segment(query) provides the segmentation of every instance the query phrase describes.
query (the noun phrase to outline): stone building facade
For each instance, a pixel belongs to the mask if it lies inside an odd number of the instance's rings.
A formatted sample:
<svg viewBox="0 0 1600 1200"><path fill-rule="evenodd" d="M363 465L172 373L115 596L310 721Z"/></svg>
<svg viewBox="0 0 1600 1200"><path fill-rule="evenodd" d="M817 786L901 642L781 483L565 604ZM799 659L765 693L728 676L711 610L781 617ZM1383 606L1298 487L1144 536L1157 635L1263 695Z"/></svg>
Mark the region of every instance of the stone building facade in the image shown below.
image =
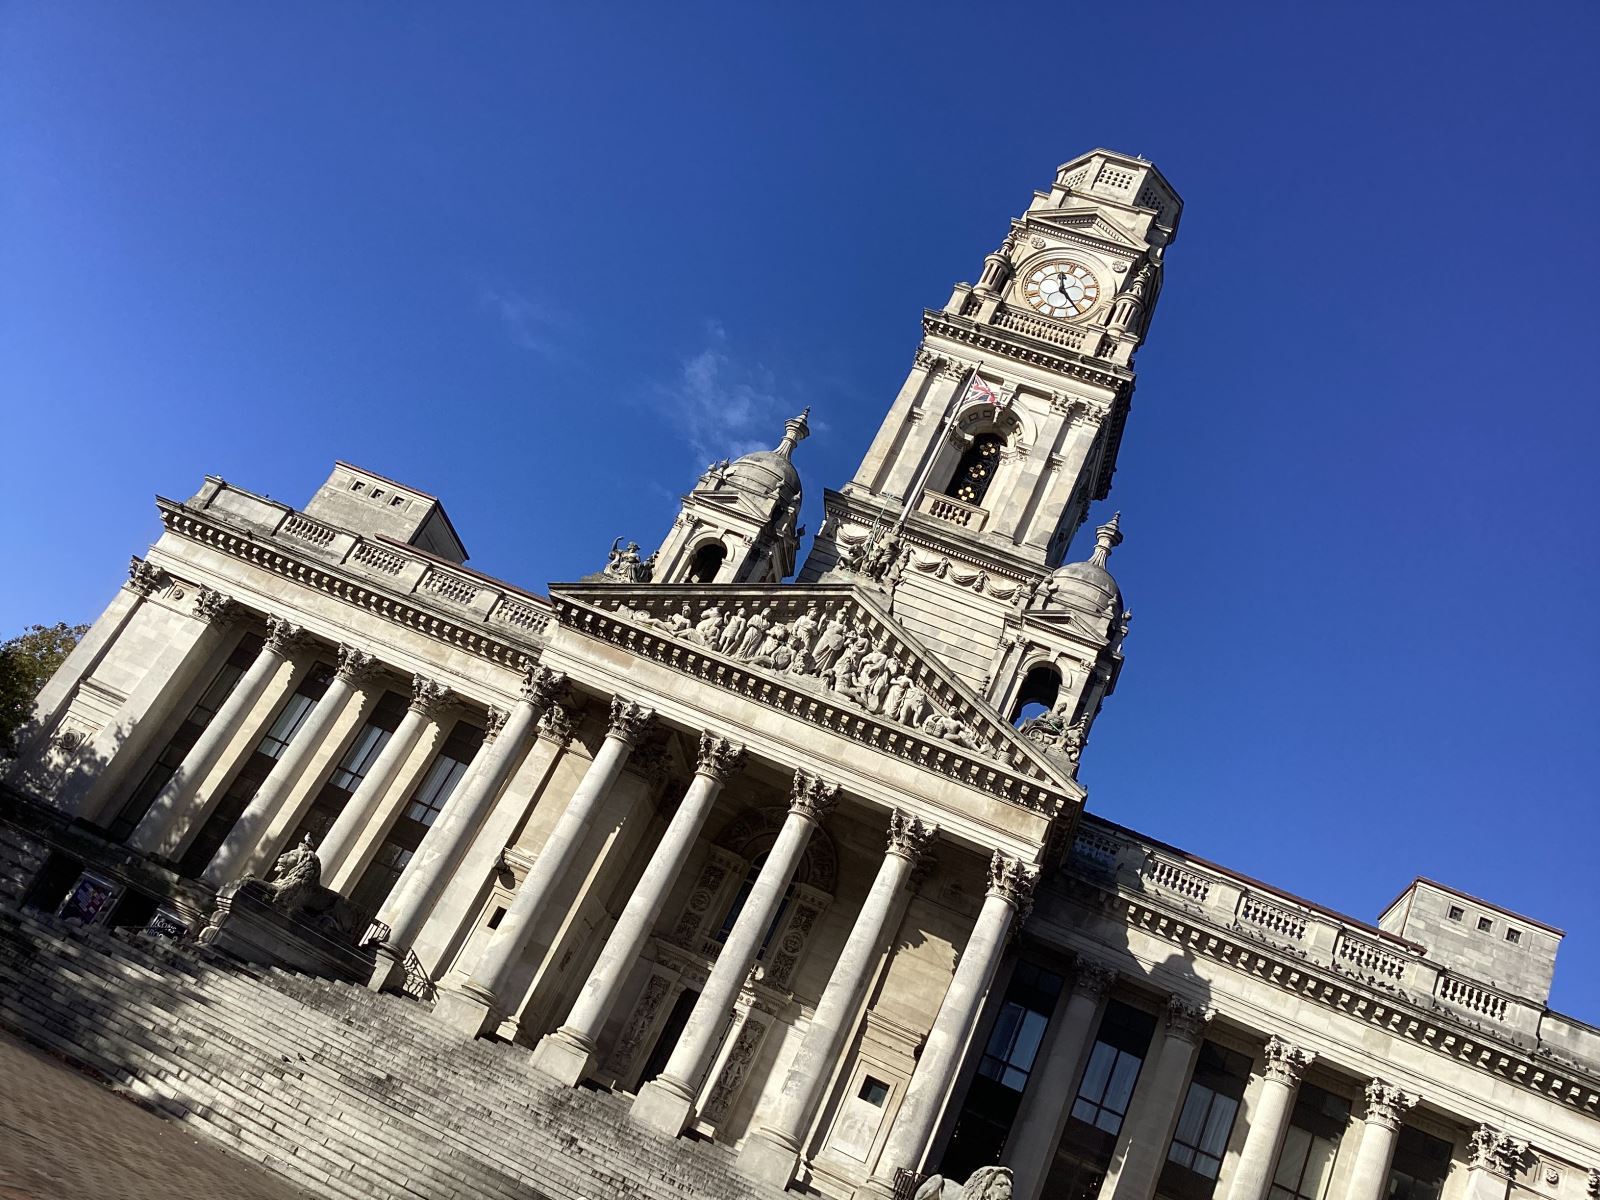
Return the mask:
<svg viewBox="0 0 1600 1200"><path fill-rule="evenodd" d="M1066 163L943 308L927 311L909 373L853 478L824 497L825 522L799 563L801 414L772 449L708 467L654 555L618 543L602 572L537 594L477 573L438 498L343 462L301 510L212 477L188 500L157 499L163 533L42 695L5 780L11 878L26 905L104 924L196 934L238 881L308 843L348 945L370 987L419 996L442 1028L525 1046L541 1080L610 1090L639 1130L724 1144L753 1188L883 1198L913 1175L1008 1165L1020 1197L1067 1200L1595 1200L1600 1174L1600 1030L1546 1008L1561 931L1425 879L1413 882L1374 924L1339 914L1087 813L1076 767L1118 678L1128 618L1109 561L1123 534L1115 514L1097 524L1087 559L1067 562L1069 544L1109 485L1182 200L1152 163L1099 149Z"/></svg>

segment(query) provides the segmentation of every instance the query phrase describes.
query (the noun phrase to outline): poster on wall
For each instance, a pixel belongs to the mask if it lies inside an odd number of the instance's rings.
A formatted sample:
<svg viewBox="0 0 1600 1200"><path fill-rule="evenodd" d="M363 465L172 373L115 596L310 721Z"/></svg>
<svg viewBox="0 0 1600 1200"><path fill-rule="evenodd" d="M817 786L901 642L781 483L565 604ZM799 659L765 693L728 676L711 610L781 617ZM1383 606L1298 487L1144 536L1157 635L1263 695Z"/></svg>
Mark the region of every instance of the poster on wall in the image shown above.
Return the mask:
<svg viewBox="0 0 1600 1200"><path fill-rule="evenodd" d="M79 877L57 910L57 916L90 924L102 922L107 918L114 903L124 890L122 885L85 870Z"/></svg>
<svg viewBox="0 0 1600 1200"><path fill-rule="evenodd" d="M156 910L145 927L145 932L154 936L173 939L181 939L188 936L190 924L177 913L169 908L161 907Z"/></svg>

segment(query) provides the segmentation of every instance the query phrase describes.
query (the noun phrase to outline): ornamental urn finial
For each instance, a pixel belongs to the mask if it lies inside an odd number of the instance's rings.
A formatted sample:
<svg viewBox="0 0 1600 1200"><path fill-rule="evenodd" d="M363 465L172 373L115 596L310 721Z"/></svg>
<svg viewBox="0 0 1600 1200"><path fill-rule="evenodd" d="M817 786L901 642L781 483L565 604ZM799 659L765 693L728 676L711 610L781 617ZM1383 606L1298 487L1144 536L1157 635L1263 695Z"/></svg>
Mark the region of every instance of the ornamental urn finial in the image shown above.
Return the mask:
<svg viewBox="0 0 1600 1200"><path fill-rule="evenodd" d="M1110 552L1124 540L1120 528L1120 512L1116 512L1108 522L1097 528L1095 548L1089 560L1090 564L1106 570Z"/></svg>
<svg viewBox="0 0 1600 1200"><path fill-rule="evenodd" d="M784 458L788 459L796 445L808 437L810 432L808 421L809 405L802 413L786 421L784 437L775 452Z"/></svg>

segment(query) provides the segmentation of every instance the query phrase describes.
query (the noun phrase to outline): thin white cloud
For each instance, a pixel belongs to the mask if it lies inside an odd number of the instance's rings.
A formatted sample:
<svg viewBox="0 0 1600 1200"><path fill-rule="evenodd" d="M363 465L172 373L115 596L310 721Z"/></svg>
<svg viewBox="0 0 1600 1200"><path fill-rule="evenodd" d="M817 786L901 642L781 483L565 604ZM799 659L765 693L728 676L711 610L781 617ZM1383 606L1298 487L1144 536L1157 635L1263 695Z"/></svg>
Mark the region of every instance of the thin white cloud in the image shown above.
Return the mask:
<svg viewBox="0 0 1600 1200"><path fill-rule="evenodd" d="M558 353L571 331L569 319L553 307L515 288L481 279L478 284L478 303L497 320L514 345L531 352L549 356Z"/></svg>
<svg viewBox="0 0 1600 1200"><path fill-rule="evenodd" d="M665 389L668 411L696 457L703 461L737 457L756 450L775 448L783 436L783 423L804 405L780 393L774 375L762 365L741 360L732 352L727 331L719 321L708 321L706 346L682 362L679 374Z"/></svg>

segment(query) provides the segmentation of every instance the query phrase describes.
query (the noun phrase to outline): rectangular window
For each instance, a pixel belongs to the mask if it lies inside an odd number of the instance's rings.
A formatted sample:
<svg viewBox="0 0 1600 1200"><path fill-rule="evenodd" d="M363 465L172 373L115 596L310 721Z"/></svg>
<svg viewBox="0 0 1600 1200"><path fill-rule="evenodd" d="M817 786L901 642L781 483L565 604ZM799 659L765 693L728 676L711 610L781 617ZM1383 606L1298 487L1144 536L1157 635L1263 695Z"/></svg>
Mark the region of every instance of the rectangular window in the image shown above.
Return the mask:
<svg viewBox="0 0 1600 1200"><path fill-rule="evenodd" d="M1156 1026L1155 1016L1114 999L1108 1003L1090 1053L1047 1179L1046 1195L1092 1200L1098 1195Z"/></svg>
<svg viewBox="0 0 1600 1200"><path fill-rule="evenodd" d="M1071 1113L1072 1117L1114 1137L1119 1135L1143 1061L1142 1056L1098 1041L1093 1048Z"/></svg>
<svg viewBox="0 0 1600 1200"><path fill-rule="evenodd" d="M1491 932L1493 925L1492 919L1485 917L1480 917L1477 922L1477 927L1479 931L1486 932Z"/></svg>
<svg viewBox="0 0 1600 1200"><path fill-rule="evenodd" d="M132 833L232 691L260 650L262 639L254 635L245 635L239 643L137 785L108 828L108 839L114 842L124 842Z"/></svg>
<svg viewBox="0 0 1600 1200"><path fill-rule="evenodd" d="M299 844L304 837L310 837L314 845L320 845L344 808L385 748L404 717L408 702L404 696L387 691L377 702L367 723L357 734L313 802L290 840L291 845Z"/></svg>
<svg viewBox="0 0 1600 1200"><path fill-rule="evenodd" d="M1269 1200L1326 1200L1340 1139L1350 1121L1351 1107L1349 1102L1309 1083L1302 1083L1269 1192Z"/></svg>
<svg viewBox="0 0 1600 1200"><path fill-rule="evenodd" d="M370 922L384 902L431 825L465 774L483 739L483 728L464 721L456 725L407 801L371 862L350 894L350 901L361 927Z"/></svg>
<svg viewBox="0 0 1600 1200"><path fill-rule="evenodd" d="M938 1170L950 1178L966 1178L981 1165L997 1161L1018 1110L1063 982L1062 977L1036 964L1020 960L1014 969Z"/></svg>
<svg viewBox="0 0 1600 1200"><path fill-rule="evenodd" d="M1450 905L1448 911L1448 918L1452 921L1461 921L1464 916L1464 911L1460 906Z"/></svg>
<svg viewBox="0 0 1600 1200"><path fill-rule="evenodd" d="M1505 935L1505 940L1509 943L1515 944L1520 943L1521 931L1513 928L1507 928Z"/></svg>
<svg viewBox="0 0 1600 1200"><path fill-rule="evenodd" d="M1180 1113L1161 1178L1161 1190L1179 1200L1210 1200L1250 1073L1251 1060L1208 1041L1201 1046L1192 1080Z"/></svg>
<svg viewBox="0 0 1600 1200"><path fill-rule="evenodd" d="M1386 1200L1438 1200L1450 1168L1452 1148L1450 1143L1409 1126L1403 1126L1398 1136L1386 1192Z"/></svg>

